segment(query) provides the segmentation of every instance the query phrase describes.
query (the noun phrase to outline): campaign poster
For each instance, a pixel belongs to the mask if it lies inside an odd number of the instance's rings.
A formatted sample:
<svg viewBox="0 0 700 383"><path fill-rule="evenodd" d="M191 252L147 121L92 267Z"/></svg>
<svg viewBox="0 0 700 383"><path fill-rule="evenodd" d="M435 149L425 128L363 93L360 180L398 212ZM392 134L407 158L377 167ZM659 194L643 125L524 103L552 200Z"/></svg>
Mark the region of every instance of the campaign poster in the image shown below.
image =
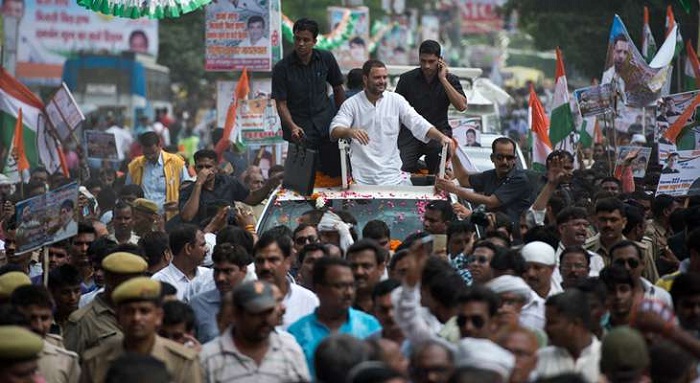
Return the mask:
<svg viewBox="0 0 700 383"><path fill-rule="evenodd" d="M94 159L118 161L119 160L117 152L116 141L115 135L111 133L89 130L85 131L85 145L87 152L87 159Z"/></svg>
<svg viewBox="0 0 700 383"><path fill-rule="evenodd" d="M656 195L663 194L667 194L673 196L683 196L700 195L700 150L688 150L686 151L670 152L663 159L664 164L661 173L656 193Z"/></svg>
<svg viewBox="0 0 700 383"><path fill-rule="evenodd" d="M24 0L24 7L20 16L17 55L17 77L26 84L52 86L60 85L64 61L80 52L99 52L120 53L124 51L131 51L156 57L158 52L158 20L145 18L131 19L108 16L91 11L78 5L76 1L62 0Z"/></svg>
<svg viewBox="0 0 700 383"><path fill-rule="evenodd" d="M343 72L347 71L354 68L360 68L369 58L369 52L370 38L369 34L370 20L369 9L363 6L354 8L332 7L328 7L329 24L332 31L348 22L350 18L355 20L347 39L331 50Z"/></svg>
<svg viewBox="0 0 700 383"><path fill-rule="evenodd" d="M693 101L700 93L700 91L693 91L663 97L657 102L656 117L656 124L654 134L654 140L658 143L660 164L663 164L663 160L668 153L687 150L700 150L700 126L696 120L698 113L694 108L685 121L679 121L678 118L689 108L693 108ZM675 143L668 140L665 136L666 131L670 128L678 124L681 129Z"/></svg>
<svg viewBox="0 0 700 383"><path fill-rule="evenodd" d="M488 34L500 31L504 29L504 19L499 10L506 2L503 0L457 0L455 3L459 10L461 17L461 30L462 34Z"/></svg>
<svg viewBox="0 0 700 383"><path fill-rule="evenodd" d="M63 82L54 95L46 105L46 109L48 118L55 130L60 140L66 141L70 138L71 134L85 119L83 114L66 84Z"/></svg>
<svg viewBox="0 0 700 383"><path fill-rule="evenodd" d="M277 113L275 101L271 98L266 98L260 98L244 100L240 101L238 105L236 123L236 128L241 134L242 142L247 143L272 144L283 142L281 123Z"/></svg>
<svg viewBox="0 0 700 383"><path fill-rule="evenodd" d="M450 119L449 123L452 128L452 137L457 140L459 146L476 147L481 147L481 141L482 121L480 117L464 117L466 118Z"/></svg>
<svg viewBox="0 0 700 383"><path fill-rule="evenodd" d="M217 120L216 118L218 128L224 128L227 113L229 106L234 100L234 95L237 81L217 81L216 106ZM250 91L248 97L250 99L268 98L271 97L271 79L255 79L250 81L249 85Z"/></svg>
<svg viewBox="0 0 700 383"><path fill-rule="evenodd" d="M655 124L654 122L656 114L654 107L642 108L637 108L623 105L618 107L618 111L615 117L615 129L619 132L631 134L645 134L645 132L652 132L654 128Z"/></svg>
<svg viewBox="0 0 700 383"><path fill-rule="evenodd" d="M651 147L627 146L622 146L617 148L616 159L616 167L622 166L625 158L632 151L637 151L637 156L632 160L631 167L633 178L645 178L646 170L651 153Z"/></svg>
<svg viewBox="0 0 700 383"><path fill-rule="evenodd" d="M573 93L575 99L581 116L584 118L610 113L613 111L612 89L609 83L603 85L599 85L576 89Z"/></svg>
<svg viewBox="0 0 700 383"><path fill-rule="evenodd" d="M205 8L206 25L205 30L205 70L210 71L230 71L241 70L245 67L250 71L270 72L273 65L273 47L276 47L275 52L279 57L280 38L279 19L282 15L277 12L271 13L271 0L243 0L233 1L223 0L209 3ZM271 20L271 16L275 16L275 20ZM274 31L272 25L277 27Z"/></svg>
<svg viewBox="0 0 700 383"><path fill-rule="evenodd" d="M78 184L74 182L63 186L39 196L18 202L16 206L17 218L17 253L22 253L36 249L43 246L69 238L77 234L78 225L75 219L77 211L78 195Z"/></svg>
<svg viewBox="0 0 700 383"><path fill-rule="evenodd" d="M639 108L653 105L660 93L670 74L669 64L673 57L675 41L675 28L670 37L665 41L652 61L648 64L635 45L619 16L615 15L609 36L606 63L601 82L603 84L612 84L613 92L618 98L618 105L623 104Z"/></svg>

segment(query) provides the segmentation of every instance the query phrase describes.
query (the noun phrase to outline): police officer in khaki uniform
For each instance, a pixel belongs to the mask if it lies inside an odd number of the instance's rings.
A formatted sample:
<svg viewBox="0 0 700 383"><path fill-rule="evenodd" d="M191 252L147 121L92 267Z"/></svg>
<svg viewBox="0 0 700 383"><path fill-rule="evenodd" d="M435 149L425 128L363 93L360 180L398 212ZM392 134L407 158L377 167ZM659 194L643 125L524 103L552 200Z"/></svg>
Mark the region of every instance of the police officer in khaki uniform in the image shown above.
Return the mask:
<svg viewBox="0 0 700 383"><path fill-rule="evenodd" d="M31 281L27 274L17 271L13 271L0 275L0 304L7 303L15 289L21 286L30 285Z"/></svg>
<svg viewBox="0 0 700 383"><path fill-rule="evenodd" d="M163 362L175 383L196 383L203 382L203 375L197 352L157 335L157 330L162 323L163 314L160 282L146 277L138 277L125 282L115 289L112 295L112 300L116 306L116 311L119 324L123 330L123 337L115 337L106 341L102 344L85 352L83 356L83 371L80 382L103 383L111 363L127 352L145 355L150 355Z"/></svg>
<svg viewBox="0 0 700 383"><path fill-rule="evenodd" d="M11 303L27 320L23 323L29 325L29 329L43 338L44 343L38 359L39 372L43 375L47 382L54 383L78 383L80 375L79 358L76 353L66 350L61 345L61 337L57 335L48 336L53 320L53 303L50 295L45 286L27 285L16 288L11 297Z"/></svg>
<svg viewBox="0 0 700 383"><path fill-rule="evenodd" d="M116 317L112 300L112 292L121 284L128 280L142 275L148 268L147 262L141 257L127 252L116 252L105 257L102 262L102 267L104 271L105 291L97 295L93 301L70 315L64 329L64 343L67 349L75 352L82 356L84 351L100 344L109 338L121 333Z"/></svg>
<svg viewBox="0 0 700 383"><path fill-rule="evenodd" d="M17 326L0 326L0 382L34 382L37 374L37 358L42 349L44 343L40 337L21 327Z"/></svg>

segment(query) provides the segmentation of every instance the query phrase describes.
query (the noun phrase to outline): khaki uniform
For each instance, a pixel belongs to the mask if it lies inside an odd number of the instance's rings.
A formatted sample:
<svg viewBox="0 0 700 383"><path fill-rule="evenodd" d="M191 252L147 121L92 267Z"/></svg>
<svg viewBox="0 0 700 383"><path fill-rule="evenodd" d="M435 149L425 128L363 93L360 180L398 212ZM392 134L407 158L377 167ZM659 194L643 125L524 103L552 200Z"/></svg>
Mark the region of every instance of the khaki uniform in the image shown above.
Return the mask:
<svg viewBox="0 0 700 383"><path fill-rule="evenodd" d="M63 342L63 338L59 335L49 333L45 336L44 340L49 343L59 348L65 349L66 348Z"/></svg>
<svg viewBox="0 0 700 383"><path fill-rule="evenodd" d="M642 277L647 279L653 284L659 279L659 275L654 258L653 252L651 246L647 244L635 241L635 243L642 251L642 260L644 268L642 272ZM596 234L596 235L588 239L584 245L585 249L599 254L603 259L606 266L609 266L611 262L611 257L607 249L602 244L600 241L600 234ZM626 236L622 236L620 240L627 240Z"/></svg>
<svg viewBox="0 0 700 383"><path fill-rule="evenodd" d="M203 382L203 373L197 352L172 341L156 335L156 339L150 355L164 363L174 383L198 383ZM113 361L117 359L125 353L121 336L111 338L100 345L87 351L83 356L83 372L80 381L86 383L100 383L104 382L109 368Z"/></svg>
<svg viewBox="0 0 700 383"><path fill-rule="evenodd" d="M59 347L45 340L44 346L39 356L38 365L39 371L46 380L46 382L55 383L78 383L80 378L80 373L79 358L77 354Z"/></svg>
<svg viewBox="0 0 700 383"><path fill-rule="evenodd" d="M71 314L63 329L64 333L64 343L67 349L75 352L82 356L84 351L100 344L108 338L121 334L116 318L114 310L108 305L104 299L104 293L99 293L91 303Z"/></svg>

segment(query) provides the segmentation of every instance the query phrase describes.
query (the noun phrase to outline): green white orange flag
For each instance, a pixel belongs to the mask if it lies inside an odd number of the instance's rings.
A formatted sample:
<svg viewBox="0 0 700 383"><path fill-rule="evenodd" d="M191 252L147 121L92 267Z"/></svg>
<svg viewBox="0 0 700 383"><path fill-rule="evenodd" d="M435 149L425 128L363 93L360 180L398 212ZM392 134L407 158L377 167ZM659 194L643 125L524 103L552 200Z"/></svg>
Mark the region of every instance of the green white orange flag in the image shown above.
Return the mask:
<svg viewBox="0 0 700 383"><path fill-rule="evenodd" d="M248 74L245 66L236 85L234 93L234 99L228 107L223 134L220 140L216 143L215 150L220 158L224 151L228 148L231 143L236 142L236 138L239 132L235 131L237 110L239 101L245 99L250 91Z"/></svg>
<svg viewBox="0 0 700 383"><path fill-rule="evenodd" d="M552 146L548 134L549 122L543 106L531 83L529 98L529 124L532 137L532 165L534 170L544 171L547 157L552 151Z"/></svg>
<svg viewBox="0 0 700 383"><path fill-rule="evenodd" d="M647 62L650 63L656 54L657 50L657 46L650 27L649 20L649 11L647 6L644 6L644 20L642 38L642 55Z"/></svg>
<svg viewBox="0 0 700 383"><path fill-rule="evenodd" d="M667 8L665 24L666 28L665 37L668 38L670 33L674 30L672 29L677 26L673 12L672 6L668 4ZM681 35L680 27L676 29L676 45L674 55L675 59L681 52L683 48L683 39Z"/></svg>
<svg viewBox="0 0 700 383"><path fill-rule="evenodd" d="M567 81L561 49L557 48L556 53L557 63L556 61L555 84L549 130L549 135L550 147L553 148L572 151L572 148L566 146L569 136L574 130L575 125L573 116L571 112L570 100Z"/></svg>
<svg viewBox="0 0 700 383"><path fill-rule="evenodd" d="M13 150L12 157L16 160L17 164L17 169L20 173L30 168L25 151L25 146L23 138L23 126L22 109L20 106L18 113L15 126L13 139L12 150Z"/></svg>
<svg viewBox="0 0 700 383"><path fill-rule="evenodd" d="M39 163L39 151L36 143L37 129L44 106L41 100L25 86L0 67L0 155L4 156L0 160L0 171L15 181L19 181L18 165L11 153L22 153L28 167L35 166ZM21 139L15 140L17 131L21 132ZM22 112L21 122L17 123L20 118L20 108ZM20 141L22 146L13 145Z"/></svg>

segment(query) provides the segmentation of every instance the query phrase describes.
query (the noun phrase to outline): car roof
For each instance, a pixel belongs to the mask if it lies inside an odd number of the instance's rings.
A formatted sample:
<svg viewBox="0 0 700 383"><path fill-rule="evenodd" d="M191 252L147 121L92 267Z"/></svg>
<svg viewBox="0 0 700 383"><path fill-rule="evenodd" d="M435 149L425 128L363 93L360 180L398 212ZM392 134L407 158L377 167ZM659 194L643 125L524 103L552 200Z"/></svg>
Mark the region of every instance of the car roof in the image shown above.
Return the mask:
<svg viewBox="0 0 700 383"><path fill-rule="evenodd" d="M410 199L429 200L433 200L446 199L442 195L436 194L433 186L380 186L351 184L347 190L340 187L326 188L315 188L313 193L327 199ZM285 189L279 189L276 195L278 201L301 201L309 198L290 190Z"/></svg>

